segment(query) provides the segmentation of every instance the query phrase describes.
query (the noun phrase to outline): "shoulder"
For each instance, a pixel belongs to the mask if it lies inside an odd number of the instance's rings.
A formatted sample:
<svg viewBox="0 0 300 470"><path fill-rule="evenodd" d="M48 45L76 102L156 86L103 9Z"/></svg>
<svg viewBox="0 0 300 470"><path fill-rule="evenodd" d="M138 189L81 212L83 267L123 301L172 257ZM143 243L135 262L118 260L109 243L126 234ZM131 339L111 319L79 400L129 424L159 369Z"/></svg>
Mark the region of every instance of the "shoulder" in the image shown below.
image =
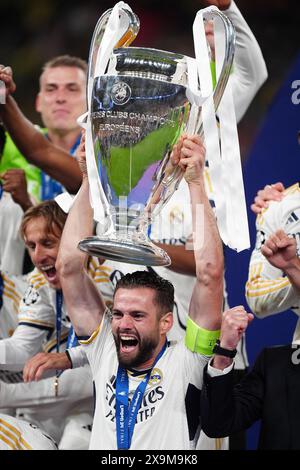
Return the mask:
<svg viewBox="0 0 300 470"><path fill-rule="evenodd" d="M9 299L13 302L14 308L17 313L19 305L22 296L26 290L28 284L27 283L23 276L17 276L1 272L1 276L3 284L3 296Z"/></svg>
<svg viewBox="0 0 300 470"><path fill-rule="evenodd" d="M44 286L47 286L48 284L44 276L36 269L34 269L28 276L27 280L30 285L37 290Z"/></svg>
<svg viewBox="0 0 300 470"><path fill-rule="evenodd" d="M261 214L258 215L256 222L258 227L264 226L267 223L271 223L280 220L288 215L292 212L298 209L300 214L300 190L299 183L297 182L285 190L283 199L280 201L271 201L268 207L262 210Z"/></svg>
<svg viewBox="0 0 300 470"><path fill-rule="evenodd" d="M112 270L111 266L106 262L102 263L97 259L99 258L91 257L90 256L87 268L88 275L97 283L102 282L108 282L110 281L110 277Z"/></svg>

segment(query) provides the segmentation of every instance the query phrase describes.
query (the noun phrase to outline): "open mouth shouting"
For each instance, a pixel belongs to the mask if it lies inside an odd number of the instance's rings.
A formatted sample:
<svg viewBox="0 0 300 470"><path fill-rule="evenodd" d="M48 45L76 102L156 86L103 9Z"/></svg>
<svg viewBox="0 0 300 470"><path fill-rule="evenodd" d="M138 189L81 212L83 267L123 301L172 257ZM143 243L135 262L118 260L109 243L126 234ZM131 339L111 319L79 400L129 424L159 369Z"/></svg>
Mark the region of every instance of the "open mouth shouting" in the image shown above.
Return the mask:
<svg viewBox="0 0 300 470"><path fill-rule="evenodd" d="M135 335L127 334L123 333L119 335L119 340L120 352L121 354L125 353L130 353L134 351L137 347L139 342Z"/></svg>
<svg viewBox="0 0 300 470"><path fill-rule="evenodd" d="M55 283L56 280L57 282L57 272L54 264L42 266L40 266L39 269L45 277L49 283Z"/></svg>

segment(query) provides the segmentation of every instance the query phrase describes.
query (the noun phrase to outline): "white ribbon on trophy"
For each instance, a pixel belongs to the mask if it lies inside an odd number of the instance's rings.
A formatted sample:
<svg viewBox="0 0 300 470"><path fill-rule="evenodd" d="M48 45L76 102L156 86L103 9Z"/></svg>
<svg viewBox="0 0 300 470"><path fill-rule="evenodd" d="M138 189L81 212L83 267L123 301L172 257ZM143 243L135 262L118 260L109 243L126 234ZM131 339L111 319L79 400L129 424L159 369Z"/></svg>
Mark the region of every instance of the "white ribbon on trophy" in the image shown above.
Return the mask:
<svg viewBox="0 0 300 470"><path fill-rule="evenodd" d="M204 26L203 14L218 9L212 6L197 12L193 27L194 42L196 59L201 92L202 96L207 96L202 105L202 117L206 154L209 165L209 173L213 190L216 214L220 236L225 244L239 252L250 247L248 223L243 181L236 121L230 79L228 82L218 108L218 114L220 125L220 131L217 125L212 89L212 78ZM215 57L216 61L217 79L219 78L221 66L224 61L225 50L224 29L220 21L215 17L214 23Z"/></svg>
<svg viewBox="0 0 300 470"><path fill-rule="evenodd" d="M242 170L239 142L230 76L222 98L218 108L218 115L220 123L220 130L222 154L223 166L223 183L225 188L226 208L227 229L229 238L228 246L239 251L250 248L248 221ZM221 71L221 65L224 55L224 50L223 37L221 37L221 24L217 17L215 20L215 38L216 66L217 80Z"/></svg>

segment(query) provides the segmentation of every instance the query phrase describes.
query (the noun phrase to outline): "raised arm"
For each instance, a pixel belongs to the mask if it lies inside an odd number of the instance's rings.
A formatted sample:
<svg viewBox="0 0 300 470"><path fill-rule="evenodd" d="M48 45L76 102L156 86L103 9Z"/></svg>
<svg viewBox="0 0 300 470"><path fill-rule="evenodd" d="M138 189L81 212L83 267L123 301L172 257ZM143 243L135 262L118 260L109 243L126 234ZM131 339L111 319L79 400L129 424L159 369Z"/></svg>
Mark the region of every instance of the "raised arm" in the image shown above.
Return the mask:
<svg viewBox="0 0 300 470"><path fill-rule="evenodd" d="M26 158L31 163L39 167L49 175L61 183L69 191L73 193L77 191L80 186L82 176L77 162L68 153L57 147L47 140L42 134L22 113L14 99L10 94L14 89L12 78L11 69L7 67L0 66L0 79L6 84L7 90L6 104L0 104L0 116L6 128L20 151Z"/></svg>
<svg viewBox="0 0 300 470"><path fill-rule="evenodd" d="M237 122L241 120L256 94L262 85L266 80L268 76L266 65L259 45L255 37L234 1L229 1L225 2L221 0L220 3L226 3L230 5L222 12L233 22L236 32L236 46L234 60L233 71L230 78L232 85L233 96Z"/></svg>
<svg viewBox="0 0 300 470"><path fill-rule="evenodd" d="M74 202L67 219L62 236L56 268L58 270L62 287L67 310L76 333L78 337L89 336L97 329L101 322L105 308L105 304L99 293L85 270L87 255L80 251L77 246L80 241L84 238L92 235L93 231L93 213L89 199L89 185L86 170L84 168L82 183L80 190ZM84 142L82 142L78 152L79 158L83 159L85 153Z"/></svg>
<svg viewBox="0 0 300 470"><path fill-rule="evenodd" d="M236 34L236 43L233 70L230 77L231 82L237 122L241 120L256 94L268 76L267 68L259 45L256 39L244 18L233 0L204 0L205 5L215 5L231 20L235 28ZM208 35L208 40L211 38Z"/></svg>
<svg viewBox="0 0 300 470"><path fill-rule="evenodd" d="M162 243L156 243L159 247L166 251L169 256L171 260L171 265L167 267L172 271L176 272L180 274L184 274L188 275L195 276L196 272L195 261L194 255L192 250L187 250L187 245L177 246L179 245L173 245Z"/></svg>
<svg viewBox="0 0 300 470"><path fill-rule="evenodd" d="M193 224L194 240L194 253L196 265L196 282L190 305L189 316L199 327L209 330L217 330L220 328L223 299L223 276L224 272L223 251L222 245L217 226L215 217L205 191L203 172L204 167L205 151L201 141L199 137L184 138L181 152L184 156L190 158L182 158L179 164L187 165L185 176L189 186Z"/></svg>

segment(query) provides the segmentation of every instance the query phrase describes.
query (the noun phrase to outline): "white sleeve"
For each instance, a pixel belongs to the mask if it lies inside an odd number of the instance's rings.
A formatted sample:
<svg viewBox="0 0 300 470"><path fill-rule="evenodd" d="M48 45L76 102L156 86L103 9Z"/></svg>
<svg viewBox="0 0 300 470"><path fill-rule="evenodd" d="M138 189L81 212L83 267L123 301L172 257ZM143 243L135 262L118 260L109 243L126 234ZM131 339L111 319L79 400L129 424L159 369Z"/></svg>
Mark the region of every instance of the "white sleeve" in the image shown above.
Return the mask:
<svg viewBox="0 0 300 470"><path fill-rule="evenodd" d="M84 347L80 345L81 346L74 347L67 350L71 360L72 364L72 369L77 369L75 368L81 367L87 364L88 364L88 360Z"/></svg>
<svg viewBox="0 0 300 470"><path fill-rule="evenodd" d="M0 340L0 368L9 370L20 371L23 367L26 361L41 350L42 342L46 338L47 332L46 330L36 328L25 325L19 325L12 336L8 338Z"/></svg>
<svg viewBox="0 0 300 470"><path fill-rule="evenodd" d="M234 363L233 361L232 364L222 370L220 369L215 368L212 366L210 365L213 359L212 357L208 364L207 372L209 376L214 377L226 374L230 372L233 369Z"/></svg>
<svg viewBox="0 0 300 470"><path fill-rule="evenodd" d="M42 274L31 275L30 283L20 303L18 318L19 325L26 325L46 330L52 333L56 326L55 324L56 314L55 306L53 305L53 301L50 296L50 289Z"/></svg>
<svg viewBox="0 0 300 470"><path fill-rule="evenodd" d="M295 309L299 308L299 293L280 269L276 268L270 264L261 252L261 247L264 242L270 235L283 226L281 211L282 205L287 201L282 201L279 203L270 203L269 208L261 215L257 217L256 227L257 229L257 236L256 245L252 253L249 266L249 270L245 293L248 304L253 313L262 318L274 314L282 312L289 309Z"/></svg>
<svg viewBox="0 0 300 470"><path fill-rule="evenodd" d="M268 74L265 62L261 50L257 41L251 30L234 2L232 1L230 7L222 12L233 22L236 32L236 46L234 60L233 72L230 76L237 122L239 122L245 113L251 102L258 91L267 78Z"/></svg>
<svg viewBox="0 0 300 470"><path fill-rule="evenodd" d="M55 379L54 377L41 380L37 382L10 384L1 382L0 389L0 408L15 407L40 407L44 405L56 407L58 403L67 402L69 407L72 401L77 402L84 399L93 397L93 389L91 371L88 366L75 370L67 370L62 373L58 379L58 397L55 393Z"/></svg>
<svg viewBox="0 0 300 470"><path fill-rule="evenodd" d="M104 314L101 323L98 328L94 331L90 337L85 339L82 338L78 338L80 345L82 345L87 357L89 363L91 368L93 377L97 375L100 366L103 361L103 356L107 357L107 351L114 347L115 351L115 345L112 334L111 327L110 311L107 309Z"/></svg>

